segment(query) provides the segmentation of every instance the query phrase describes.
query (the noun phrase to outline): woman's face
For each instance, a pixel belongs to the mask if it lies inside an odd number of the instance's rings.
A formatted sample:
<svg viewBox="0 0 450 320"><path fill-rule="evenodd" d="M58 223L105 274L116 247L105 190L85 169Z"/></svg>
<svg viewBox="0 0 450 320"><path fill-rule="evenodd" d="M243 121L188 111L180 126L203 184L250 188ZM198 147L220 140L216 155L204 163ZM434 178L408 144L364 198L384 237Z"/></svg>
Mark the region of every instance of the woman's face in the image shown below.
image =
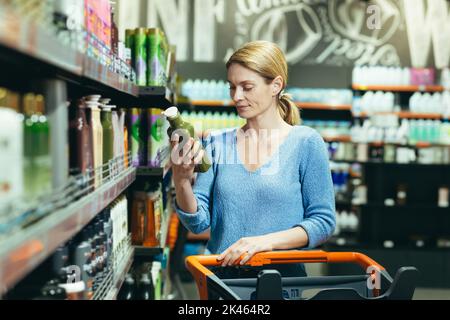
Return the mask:
<svg viewBox="0 0 450 320"><path fill-rule="evenodd" d="M272 105L275 100L276 96L281 90L278 77L268 84L266 79L260 76L259 74L236 63L232 63L228 69L228 80L230 87L230 96L236 106L238 114L242 118L248 119L253 118L267 111Z"/></svg>

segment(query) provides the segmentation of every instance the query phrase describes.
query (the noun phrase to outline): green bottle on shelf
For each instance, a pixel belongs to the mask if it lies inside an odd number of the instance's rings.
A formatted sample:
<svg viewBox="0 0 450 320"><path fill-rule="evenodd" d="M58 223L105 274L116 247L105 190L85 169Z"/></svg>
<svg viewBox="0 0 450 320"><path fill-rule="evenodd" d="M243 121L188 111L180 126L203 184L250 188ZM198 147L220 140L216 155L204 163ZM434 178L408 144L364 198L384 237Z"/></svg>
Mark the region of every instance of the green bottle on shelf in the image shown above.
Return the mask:
<svg viewBox="0 0 450 320"><path fill-rule="evenodd" d="M112 161L114 158L114 132L112 118L112 110L115 106L106 105L102 105L101 116L101 122L103 129L103 165L107 166L108 170L103 172L103 177L106 178L111 175L112 169Z"/></svg>
<svg viewBox="0 0 450 320"><path fill-rule="evenodd" d="M172 137L172 133L176 130L183 129L188 132L189 136L197 140L194 129L193 125L183 120L177 108L176 107L172 107L163 112L169 122L170 126L167 131L169 138ZM202 161L200 164L196 165L194 171L203 173L208 171L211 167L211 163L209 159L206 154L202 157ZM180 142L182 142L182 137L180 137Z"/></svg>

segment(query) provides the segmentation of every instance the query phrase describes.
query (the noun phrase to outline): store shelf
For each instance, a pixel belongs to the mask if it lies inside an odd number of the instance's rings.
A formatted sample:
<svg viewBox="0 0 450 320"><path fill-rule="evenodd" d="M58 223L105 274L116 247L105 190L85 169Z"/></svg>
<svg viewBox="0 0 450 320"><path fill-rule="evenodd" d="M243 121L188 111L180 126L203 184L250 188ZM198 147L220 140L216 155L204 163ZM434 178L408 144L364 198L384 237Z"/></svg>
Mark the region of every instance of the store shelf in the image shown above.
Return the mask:
<svg viewBox="0 0 450 320"><path fill-rule="evenodd" d="M7 240L0 243L0 283L2 284L0 295L4 294L8 290L52 254L59 245L63 244L72 238L100 212L114 200L135 180L136 174L135 168L128 168L90 194L62 209L58 210L25 229L11 235Z"/></svg>
<svg viewBox="0 0 450 320"><path fill-rule="evenodd" d="M134 248L131 246L129 252L125 258L114 273L113 284L109 291L106 294L103 300L116 300L119 292L125 280L126 276L130 270L133 263L134 255Z"/></svg>
<svg viewBox="0 0 450 320"><path fill-rule="evenodd" d="M114 89L132 96L137 97L139 93L138 87L128 80L122 77L118 74L111 71L105 66L100 63L96 60L87 56L84 56L83 63L83 76L89 79L100 83L104 85Z"/></svg>
<svg viewBox="0 0 450 320"><path fill-rule="evenodd" d="M351 140L351 136L343 135L341 136L323 136L324 141L329 142L352 142Z"/></svg>
<svg viewBox="0 0 450 320"><path fill-rule="evenodd" d="M97 89L103 88L112 89L128 96L138 97L138 88L132 82L116 73L111 71L96 60L74 49L68 45L63 44L57 37L32 21L20 18L13 13L7 10L2 7L0 11L0 51L6 63L10 64L11 60L29 69L32 67L40 66L39 70L46 70L45 75L56 73L64 79L68 80L72 83L83 87Z"/></svg>
<svg viewBox="0 0 450 320"><path fill-rule="evenodd" d="M449 207L440 207L436 205L428 204L415 204L397 205L399 204L393 205L386 205L382 203L369 203L367 204L361 205L362 208L378 208L382 209L409 210L413 209L440 211L443 213L447 214L450 209Z"/></svg>
<svg viewBox="0 0 450 320"><path fill-rule="evenodd" d="M48 31L29 20L21 19L11 12L2 7L0 11L0 49L8 48L37 60L41 61L79 76L82 76L82 66L83 56L71 48L67 48L61 45L59 40L54 36L48 34Z"/></svg>
<svg viewBox="0 0 450 320"><path fill-rule="evenodd" d="M363 85L353 84L352 86L353 90L364 91L382 91L405 92L441 92L444 90L443 86L435 85L424 85L420 86L416 85L398 86L375 85Z"/></svg>
<svg viewBox="0 0 450 320"><path fill-rule="evenodd" d="M439 120L444 118L442 114L436 113L418 113L406 111L402 111L400 112L375 112L370 114L365 112L362 112L358 114L353 114L353 117L358 118L366 118L373 115L393 115L397 116L401 119L424 119Z"/></svg>
<svg viewBox="0 0 450 320"><path fill-rule="evenodd" d="M306 110L332 110L347 111L351 111L352 107L351 105L335 104L320 103L312 102L296 102L296 105L300 108Z"/></svg>
<svg viewBox="0 0 450 320"><path fill-rule="evenodd" d="M164 179L167 174L171 169L171 166L169 162L164 168L162 167L137 167L137 171L136 175L139 177L150 177Z"/></svg>
<svg viewBox="0 0 450 320"><path fill-rule="evenodd" d="M138 89L139 98L145 102L150 107L156 107L154 106L163 107L170 107L173 105L172 96L172 92L169 87L161 86L139 86Z"/></svg>
<svg viewBox="0 0 450 320"><path fill-rule="evenodd" d="M394 162L372 161L368 161L346 160L342 160L330 159L330 162L340 163L357 164L363 165L366 166L382 166L403 167L407 166L410 167L414 166L419 167L437 167L445 169L446 168L450 169L450 164L434 164L412 163L400 163Z"/></svg>

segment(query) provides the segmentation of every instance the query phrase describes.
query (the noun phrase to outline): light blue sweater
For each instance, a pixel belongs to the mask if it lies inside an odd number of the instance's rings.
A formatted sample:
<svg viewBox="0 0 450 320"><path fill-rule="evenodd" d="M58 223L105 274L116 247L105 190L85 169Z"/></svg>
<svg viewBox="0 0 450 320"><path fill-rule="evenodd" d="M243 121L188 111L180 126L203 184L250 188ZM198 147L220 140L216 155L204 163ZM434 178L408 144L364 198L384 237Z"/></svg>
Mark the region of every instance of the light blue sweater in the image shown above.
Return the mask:
<svg viewBox="0 0 450 320"><path fill-rule="evenodd" d="M254 172L248 171L238 157L236 141L237 129L216 132L208 136L204 142L207 153L213 163L209 171L205 173L199 173L193 189L197 202L197 213L186 213L176 205L176 210L184 226L194 233L200 233L211 227L211 236L206 248L212 253L221 253L240 238L260 235L287 230L296 226L302 227L308 235L309 240L308 249L314 248L325 242L333 233L335 226L335 206L333 186L326 147L322 137L313 129L303 126L295 126L269 160L260 168Z"/></svg>

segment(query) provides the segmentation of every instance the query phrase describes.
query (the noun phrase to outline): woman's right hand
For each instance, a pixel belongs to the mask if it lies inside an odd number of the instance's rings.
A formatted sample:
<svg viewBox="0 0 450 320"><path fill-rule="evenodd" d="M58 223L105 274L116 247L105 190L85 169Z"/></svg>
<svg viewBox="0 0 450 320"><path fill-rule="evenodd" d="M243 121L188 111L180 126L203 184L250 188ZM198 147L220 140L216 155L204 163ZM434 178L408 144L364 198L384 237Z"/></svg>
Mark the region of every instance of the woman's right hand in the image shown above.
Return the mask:
<svg viewBox="0 0 450 320"><path fill-rule="evenodd" d="M170 162L171 160L173 178L175 183L190 181L192 180L194 173L195 165L200 164L203 158L204 152L199 141L195 141L193 138L189 138L189 140L185 143L179 143L179 135L174 133L171 138L171 153Z"/></svg>

